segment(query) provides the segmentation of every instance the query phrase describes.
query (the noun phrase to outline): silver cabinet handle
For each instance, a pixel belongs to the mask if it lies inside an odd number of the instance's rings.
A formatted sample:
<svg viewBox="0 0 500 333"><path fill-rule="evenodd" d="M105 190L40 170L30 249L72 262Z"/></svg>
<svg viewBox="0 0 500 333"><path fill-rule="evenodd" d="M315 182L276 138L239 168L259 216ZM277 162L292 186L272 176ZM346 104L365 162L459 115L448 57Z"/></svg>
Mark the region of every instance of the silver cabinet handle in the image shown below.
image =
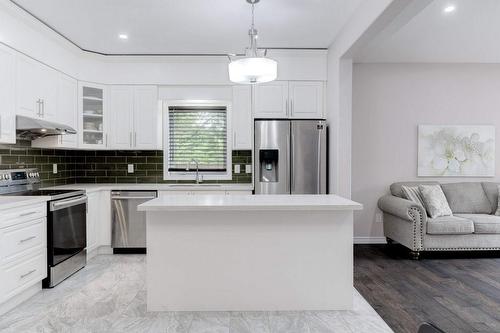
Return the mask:
<svg viewBox="0 0 500 333"><path fill-rule="evenodd" d="M293 116L293 111L294 107L293 100L292 98L290 101L290 116Z"/></svg>
<svg viewBox="0 0 500 333"><path fill-rule="evenodd" d="M137 132L134 132L134 146L137 147Z"/></svg>
<svg viewBox="0 0 500 333"><path fill-rule="evenodd" d="M129 146L132 146L133 145L132 140L132 132L129 132Z"/></svg>
<svg viewBox="0 0 500 333"><path fill-rule="evenodd" d="M108 135L106 132L105 137L105 145L107 148L108 144Z"/></svg>
<svg viewBox="0 0 500 333"><path fill-rule="evenodd" d="M38 213L37 211L33 211L31 212L23 213L18 216L22 217L32 215Z"/></svg>
<svg viewBox="0 0 500 333"><path fill-rule="evenodd" d="M21 244L36 238L36 236L32 236L27 238L26 238L19 241L19 244Z"/></svg>
<svg viewBox="0 0 500 333"><path fill-rule="evenodd" d="M37 105L37 116L40 117L41 117L41 99L38 99L36 103Z"/></svg>
<svg viewBox="0 0 500 333"><path fill-rule="evenodd" d="M45 116L45 102L42 98L42 118L46 117Z"/></svg>
<svg viewBox="0 0 500 333"><path fill-rule="evenodd" d="M287 98L286 103L286 116L290 115L289 114L289 102Z"/></svg>
<svg viewBox="0 0 500 333"><path fill-rule="evenodd" d="M20 275L20 279L23 279L28 276L36 272L36 269L35 269L33 270L32 270L24 274Z"/></svg>

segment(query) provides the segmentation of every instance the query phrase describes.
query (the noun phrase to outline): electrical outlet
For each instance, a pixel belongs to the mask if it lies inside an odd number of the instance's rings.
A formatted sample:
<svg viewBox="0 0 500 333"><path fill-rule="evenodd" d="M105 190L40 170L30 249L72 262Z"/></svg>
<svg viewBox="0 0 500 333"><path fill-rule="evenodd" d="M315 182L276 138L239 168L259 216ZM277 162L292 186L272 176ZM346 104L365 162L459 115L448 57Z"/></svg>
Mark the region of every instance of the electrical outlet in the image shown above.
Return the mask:
<svg viewBox="0 0 500 333"><path fill-rule="evenodd" d="M379 212L380 213L376 213L375 219L376 223L383 223L383 214Z"/></svg>
<svg viewBox="0 0 500 333"><path fill-rule="evenodd" d="M53 164L53 174L57 174L58 173L58 169L57 164Z"/></svg>
<svg viewBox="0 0 500 333"><path fill-rule="evenodd" d="M234 173L239 174L241 172L240 167L240 166L241 165L238 164L234 165Z"/></svg>
<svg viewBox="0 0 500 333"><path fill-rule="evenodd" d="M134 164L128 164L128 173L134 173Z"/></svg>
<svg viewBox="0 0 500 333"><path fill-rule="evenodd" d="M252 166L250 165L246 165L245 168L245 173L250 174L252 171Z"/></svg>

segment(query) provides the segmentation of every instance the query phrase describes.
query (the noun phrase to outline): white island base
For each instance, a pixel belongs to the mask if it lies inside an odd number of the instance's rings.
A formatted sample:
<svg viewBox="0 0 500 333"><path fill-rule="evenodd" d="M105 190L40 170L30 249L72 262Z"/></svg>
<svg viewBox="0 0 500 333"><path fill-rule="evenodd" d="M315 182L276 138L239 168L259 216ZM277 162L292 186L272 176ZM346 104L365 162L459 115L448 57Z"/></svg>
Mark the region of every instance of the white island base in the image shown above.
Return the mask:
<svg viewBox="0 0 500 333"><path fill-rule="evenodd" d="M347 310L353 307L353 210L362 209L360 204L335 196L285 196L281 195L259 196L208 196L175 196L156 199L141 205L138 209L147 211L147 311L274 311L309 310Z"/></svg>

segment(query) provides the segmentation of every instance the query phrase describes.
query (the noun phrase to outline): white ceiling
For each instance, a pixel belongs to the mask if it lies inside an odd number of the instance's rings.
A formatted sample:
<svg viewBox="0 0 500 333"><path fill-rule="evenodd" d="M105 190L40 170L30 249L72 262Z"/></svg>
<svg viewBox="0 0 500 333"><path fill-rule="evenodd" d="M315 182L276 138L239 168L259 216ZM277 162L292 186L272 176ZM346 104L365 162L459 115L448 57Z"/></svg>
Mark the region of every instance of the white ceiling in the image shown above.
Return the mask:
<svg viewBox="0 0 500 333"><path fill-rule="evenodd" d="M390 33L384 32L354 57L356 62L447 62L470 63L500 63L500 0L435 0L399 29ZM444 8L453 4L457 9L453 12L448 14L443 13Z"/></svg>
<svg viewBox="0 0 500 333"><path fill-rule="evenodd" d="M84 49L110 54L162 54L179 53L200 54L241 53L248 44L247 34L251 16L251 6L244 0L42 0L13 0L19 5ZM327 48L358 6L364 0L262 0L256 7L256 26L259 31L259 46L285 48ZM128 34L129 39L125 41L117 39L120 33Z"/></svg>

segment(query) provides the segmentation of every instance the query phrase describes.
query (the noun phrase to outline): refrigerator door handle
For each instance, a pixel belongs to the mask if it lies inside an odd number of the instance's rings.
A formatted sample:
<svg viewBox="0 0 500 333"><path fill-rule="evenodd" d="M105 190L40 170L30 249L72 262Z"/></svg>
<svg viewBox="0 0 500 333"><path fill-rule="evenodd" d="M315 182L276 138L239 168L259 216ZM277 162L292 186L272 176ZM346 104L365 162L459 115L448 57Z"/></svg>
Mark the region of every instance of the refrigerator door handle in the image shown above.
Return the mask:
<svg viewBox="0 0 500 333"><path fill-rule="evenodd" d="M322 194L321 183L321 174L322 168L321 164L322 160L321 161L322 149L321 143L322 139L322 131L320 130L318 130L318 152L317 157L318 155L317 172L317 192L318 194Z"/></svg>
<svg viewBox="0 0 500 333"><path fill-rule="evenodd" d="M294 163L293 157L294 159L293 153L294 145L293 147L294 138L293 131L294 133L293 124L290 124L291 129L290 133L289 146L289 161L290 167L289 166L290 174L290 178L289 176L290 182L290 194L293 194L295 190L295 184L293 171L294 165L293 161Z"/></svg>

